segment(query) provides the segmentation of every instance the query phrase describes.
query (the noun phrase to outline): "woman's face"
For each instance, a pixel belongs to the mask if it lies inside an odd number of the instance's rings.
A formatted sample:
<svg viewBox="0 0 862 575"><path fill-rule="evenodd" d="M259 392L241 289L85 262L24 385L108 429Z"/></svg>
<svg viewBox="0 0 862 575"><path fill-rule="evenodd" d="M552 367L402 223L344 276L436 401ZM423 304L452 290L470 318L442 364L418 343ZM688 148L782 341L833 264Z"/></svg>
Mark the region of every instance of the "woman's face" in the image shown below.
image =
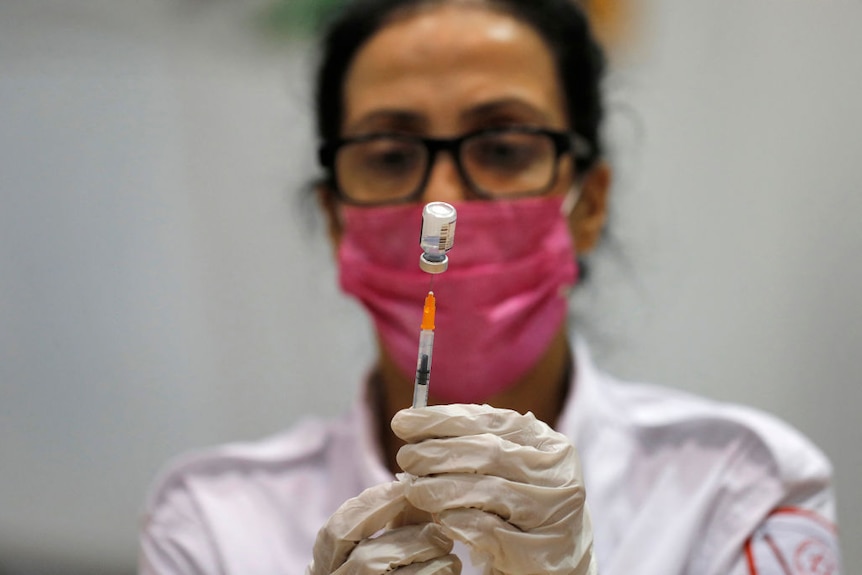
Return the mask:
<svg viewBox="0 0 862 575"><path fill-rule="evenodd" d="M383 132L438 137L454 137L480 129L514 125L569 130L565 99L551 51L535 30L507 13L492 9L479 3L443 2L422 7L399 16L376 33L357 53L345 79L342 137L353 137ZM438 154L421 201L457 201L469 198L469 192L449 154ZM557 180L549 194L564 194L574 182L573 161L566 154L561 161Z"/></svg>
<svg viewBox="0 0 862 575"><path fill-rule="evenodd" d="M564 101L551 54L542 40L531 28L508 15L476 4L445 3L421 8L396 19L373 36L358 52L345 80L345 110L342 135L348 137L384 131L439 137L452 137L479 129L513 124L568 129ZM444 153L437 158L423 201L450 201L464 199L466 191L449 156ZM562 173L558 183L565 189L569 174Z"/></svg>

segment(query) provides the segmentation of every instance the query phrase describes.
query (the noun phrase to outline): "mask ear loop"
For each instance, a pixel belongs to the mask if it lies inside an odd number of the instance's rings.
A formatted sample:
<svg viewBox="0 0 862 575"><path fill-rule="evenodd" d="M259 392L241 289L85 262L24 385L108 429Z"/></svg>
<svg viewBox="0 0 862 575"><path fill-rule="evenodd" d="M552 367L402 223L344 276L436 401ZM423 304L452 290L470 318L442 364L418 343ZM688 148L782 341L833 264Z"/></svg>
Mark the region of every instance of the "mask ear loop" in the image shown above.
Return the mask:
<svg viewBox="0 0 862 575"><path fill-rule="evenodd" d="M568 221L581 196L582 190L578 182L574 182L566 194L561 205L561 215ZM576 250L575 255L576 263L578 270L578 278L575 284L568 289L568 295L571 295L576 287L585 280L588 274L588 267L587 263L583 257L579 255Z"/></svg>
<svg viewBox="0 0 862 575"><path fill-rule="evenodd" d="M561 205L561 213L567 220L571 215L581 196L581 188L576 181L569 189Z"/></svg>

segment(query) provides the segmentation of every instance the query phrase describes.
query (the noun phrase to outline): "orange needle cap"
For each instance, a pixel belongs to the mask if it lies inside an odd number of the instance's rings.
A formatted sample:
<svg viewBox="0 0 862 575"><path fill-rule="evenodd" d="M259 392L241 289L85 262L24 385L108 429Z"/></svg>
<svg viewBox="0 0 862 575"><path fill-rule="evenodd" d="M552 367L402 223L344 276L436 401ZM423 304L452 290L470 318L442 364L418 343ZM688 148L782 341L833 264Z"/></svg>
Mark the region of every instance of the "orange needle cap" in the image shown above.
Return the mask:
<svg viewBox="0 0 862 575"><path fill-rule="evenodd" d="M436 307L436 301L432 290L429 292L425 299L421 327L422 330L434 330L435 315Z"/></svg>

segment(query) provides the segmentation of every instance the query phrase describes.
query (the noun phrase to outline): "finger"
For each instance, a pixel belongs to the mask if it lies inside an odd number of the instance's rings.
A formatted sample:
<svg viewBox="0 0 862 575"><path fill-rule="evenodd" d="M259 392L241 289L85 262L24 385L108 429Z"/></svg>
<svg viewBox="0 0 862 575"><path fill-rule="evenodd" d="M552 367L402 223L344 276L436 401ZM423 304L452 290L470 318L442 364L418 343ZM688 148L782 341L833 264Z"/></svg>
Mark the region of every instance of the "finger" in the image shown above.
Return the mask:
<svg viewBox="0 0 862 575"><path fill-rule="evenodd" d="M452 540L444 535L441 527L433 523L428 523L421 525L413 525L388 531L375 538L363 540L354 548L345 562L335 571L332 575L376 575L389 572L394 569L415 563L423 563L450 554L453 544Z"/></svg>
<svg viewBox="0 0 862 575"><path fill-rule="evenodd" d="M416 476L425 476L444 473L472 473L498 476L517 482L551 486L564 486L580 480L580 465L573 445L568 442L560 442L543 450L523 446L494 435L484 434L440 439L428 439L420 443L404 445L397 454L397 462L404 471Z"/></svg>
<svg viewBox="0 0 862 575"><path fill-rule="evenodd" d="M463 508L477 509L494 515L522 530L530 530L569 521L581 512L585 499L584 490L577 486L554 488L512 482L494 476L472 475L445 475L429 478L417 478L407 489L405 494L410 503L432 514L440 514L448 510Z"/></svg>
<svg viewBox="0 0 862 575"><path fill-rule="evenodd" d="M460 575L462 567L460 559L454 553L443 557L436 558L430 561L422 563L416 563L398 569L390 574L392 575Z"/></svg>
<svg viewBox="0 0 862 575"><path fill-rule="evenodd" d="M559 529L524 532L494 515L471 509L460 509L443 512L438 519L450 537L469 544L477 553L488 558L494 567L507 573L533 573L536 565L543 565L542 572L548 575L582 575L590 572L592 539L583 535L582 522L574 522L572 531L560 533ZM561 536L572 544L559 545Z"/></svg>
<svg viewBox="0 0 862 575"><path fill-rule="evenodd" d="M331 516L318 533L313 552L313 573L328 575L343 563L358 542L369 537L382 529L392 520L401 514L407 504L404 494L404 484L400 482L391 482L369 488L356 497L348 500Z"/></svg>
<svg viewBox="0 0 862 575"><path fill-rule="evenodd" d="M489 433L506 439L514 443L535 448L540 450L555 449L558 443L567 442L565 437L555 432L546 424L540 421L531 413L521 414L511 410L494 408L487 405L463 404L452 404L415 409L407 409L397 412L391 423L393 432L408 443L416 443L431 438L456 437Z"/></svg>
<svg viewBox="0 0 862 575"><path fill-rule="evenodd" d="M386 528L391 529L409 525L418 525L433 522L433 518L430 513L419 509L410 504L408 500L405 504L404 508L391 520L387 523Z"/></svg>

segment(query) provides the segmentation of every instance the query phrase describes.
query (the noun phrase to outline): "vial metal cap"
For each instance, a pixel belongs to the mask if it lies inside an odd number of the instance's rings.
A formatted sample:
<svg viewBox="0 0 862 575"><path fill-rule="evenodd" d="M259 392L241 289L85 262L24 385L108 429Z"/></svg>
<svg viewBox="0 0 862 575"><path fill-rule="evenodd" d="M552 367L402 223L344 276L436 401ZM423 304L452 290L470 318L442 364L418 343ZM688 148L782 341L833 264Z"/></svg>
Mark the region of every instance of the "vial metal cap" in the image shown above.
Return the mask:
<svg viewBox="0 0 862 575"><path fill-rule="evenodd" d="M420 255L419 267L427 273L434 274L442 273L448 269L448 257L444 255L440 261L432 261L426 258L426 254Z"/></svg>

